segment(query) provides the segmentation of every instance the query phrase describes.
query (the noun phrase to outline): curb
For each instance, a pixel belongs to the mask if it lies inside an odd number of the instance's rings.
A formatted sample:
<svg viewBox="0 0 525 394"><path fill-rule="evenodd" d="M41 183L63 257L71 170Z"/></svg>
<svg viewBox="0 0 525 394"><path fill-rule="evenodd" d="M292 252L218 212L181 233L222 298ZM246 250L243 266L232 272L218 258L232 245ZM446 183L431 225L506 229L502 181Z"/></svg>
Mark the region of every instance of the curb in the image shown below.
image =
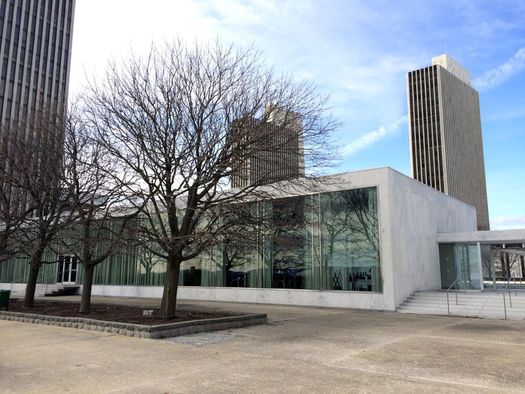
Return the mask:
<svg viewBox="0 0 525 394"><path fill-rule="evenodd" d="M0 319L21 322L59 326L63 327L105 332L116 334L143 338L156 339L185 335L202 332L224 330L262 324L267 323L267 314L254 314L197 320L184 322L149 326L145 325L106 321L84 318L63 317L16 312L0 311Z"/></svg>

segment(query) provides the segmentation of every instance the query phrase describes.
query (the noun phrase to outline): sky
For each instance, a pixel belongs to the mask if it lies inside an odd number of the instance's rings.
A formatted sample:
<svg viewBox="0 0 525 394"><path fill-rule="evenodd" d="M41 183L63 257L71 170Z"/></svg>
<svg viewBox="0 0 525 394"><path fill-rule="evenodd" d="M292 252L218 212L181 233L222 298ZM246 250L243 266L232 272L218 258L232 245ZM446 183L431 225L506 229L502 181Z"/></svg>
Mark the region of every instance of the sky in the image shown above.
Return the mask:
<svg viewBox="0 0 525 394"><path fill-rule="evenodd" d="M406 72L430 65L432 57L447 53L470 71L474 87L479 90L490 220L492 229L525 228L525 0L423 0L419 1L389 0L193 0L77 0L75 15L70 86L72 97L84 90L86 79L96 79L101 76L109 61L125 59L131 53L145 53L153 41L162 43L179 38L191 43L217 39L242 47L253 46L262 51L267 64L279 73L290 73L299 80L306 79L315 83L320 93L330 95L329 105L333 115L341 124L334 134L334 140L338 142L341 159L333 173L388 166L410 176L410 160L407 117Z"/></svg>

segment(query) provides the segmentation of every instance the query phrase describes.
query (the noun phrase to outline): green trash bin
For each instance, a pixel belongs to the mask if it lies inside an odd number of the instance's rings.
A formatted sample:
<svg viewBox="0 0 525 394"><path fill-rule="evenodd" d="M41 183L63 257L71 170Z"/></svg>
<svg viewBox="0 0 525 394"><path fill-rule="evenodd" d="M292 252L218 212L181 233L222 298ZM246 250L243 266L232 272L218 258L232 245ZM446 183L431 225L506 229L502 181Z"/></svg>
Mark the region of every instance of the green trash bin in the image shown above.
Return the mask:
<svg viewBox="0 0 525 394"><path fill-rule="evenodd" d="M10 292L10 291L11 290L0 290L0 310L5 310L6 312L9 308Z"/></svg>

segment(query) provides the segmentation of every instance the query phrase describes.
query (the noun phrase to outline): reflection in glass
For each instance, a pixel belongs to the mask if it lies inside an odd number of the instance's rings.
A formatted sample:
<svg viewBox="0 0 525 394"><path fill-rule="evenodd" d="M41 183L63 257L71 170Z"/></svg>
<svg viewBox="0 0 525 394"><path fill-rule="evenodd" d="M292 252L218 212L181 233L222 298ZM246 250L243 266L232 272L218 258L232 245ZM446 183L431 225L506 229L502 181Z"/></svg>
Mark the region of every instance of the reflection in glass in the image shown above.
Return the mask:
<svg viewBox="0 0 525 394"><path fill-rule="evenodd" d="M209 248L199 261L183 269L183 274L194 265L195 272L200 272L200 284L205 286L248 287L358 291L382 291L380 267L377 203L377 188L364 188L351 190L291 197L255 202L249 205L230 209L225 215L245 215L236 234L231 234L219 245Z"/></svg>
<svg viewBox="0 0 525 394"><path fill-rule="evenodd" d="M490 288L495 289L499 287L503 287L509 284L513 288L525 288L525 283L524 279L525 271L525 256L522 254L525 250L524 244L500 244L481 244L484 287L488 289Z"/></svg>
<svg viewBox="0 0 525 394"><path fill-rule="evenodd" d="M482 265L483 281L483 285L485 289L496 289L496 278L494 266L493 261L493 246L488 244L480 244L481 256Z"/></svg>
<svg viewBox="0 0 525 394"><path fill-rule="evenodd" d="M160 253L156 250L143 248L139 254L136 261L137 281L139 285L161 285L164 281L166 266L166 262L165 258L159 256Z"/></svg>
<svg viewBox="0 0 525 394"><path fill-rule="evenodd" d="M326 193L321 195L321 227L323 250L324 274L324 289L335 290L370 291L381 291L381 282L379 258L379 248L376 189L370 188Z"/></svg>
<svg viewBox="0 0 525 394"><path fill-rule="evenodd" d="M223 238L205 249L203 253L181 264L179 284L189 286L227 287L354 291L382 291L380 264L377 201L377 188L357 189L290 197L222 207L219 215L222 226L233 214L236 232L226 231ZM159 250L143 247L131 247L127 253L110 256L108 264L103 264L95 269L95 284L108 284L161 286L165 276L166 262Z"/></svg>
<svg viewBox="0 0 525 394"><path fill-rule="evenodd" d="M457 287L460 289L481 289L481 278L479 257L477 244L464 244L459 243L455 244L439 244L442 288L447 290L457 279Z"/></svg>

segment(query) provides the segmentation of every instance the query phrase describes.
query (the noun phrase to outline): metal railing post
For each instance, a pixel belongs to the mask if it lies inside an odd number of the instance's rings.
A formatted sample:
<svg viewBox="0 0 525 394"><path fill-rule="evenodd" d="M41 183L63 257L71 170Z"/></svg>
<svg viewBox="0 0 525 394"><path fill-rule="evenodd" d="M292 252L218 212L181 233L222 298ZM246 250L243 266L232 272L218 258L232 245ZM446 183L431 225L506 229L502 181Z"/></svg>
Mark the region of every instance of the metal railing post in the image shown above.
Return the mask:
<svg viewBox="0 0 525 394"><path fill-rule="evenodd" d="M447 307L448 315L450 315L450 310L449 297L449 293L453 286L455 289L455 293L456 305L458 305L457 286L458 278L456 278L456 279L449 287L446 292L447 302Z"/></svg>
<svg viewBox="0 0 525 394"><path fill-rule="evenodd" d="M510 280L508 277L507 285L507 289L509 296L509 306L512 308L511 290L510 287Z"/></svg>
<svg viewBox="0 0 525 394"><path fill-rule="evenodd" d="M503 290L502 295L503 295L504 311L504 315L506 321L507 318L506 302L505 297L505 293Z"/></svg>

